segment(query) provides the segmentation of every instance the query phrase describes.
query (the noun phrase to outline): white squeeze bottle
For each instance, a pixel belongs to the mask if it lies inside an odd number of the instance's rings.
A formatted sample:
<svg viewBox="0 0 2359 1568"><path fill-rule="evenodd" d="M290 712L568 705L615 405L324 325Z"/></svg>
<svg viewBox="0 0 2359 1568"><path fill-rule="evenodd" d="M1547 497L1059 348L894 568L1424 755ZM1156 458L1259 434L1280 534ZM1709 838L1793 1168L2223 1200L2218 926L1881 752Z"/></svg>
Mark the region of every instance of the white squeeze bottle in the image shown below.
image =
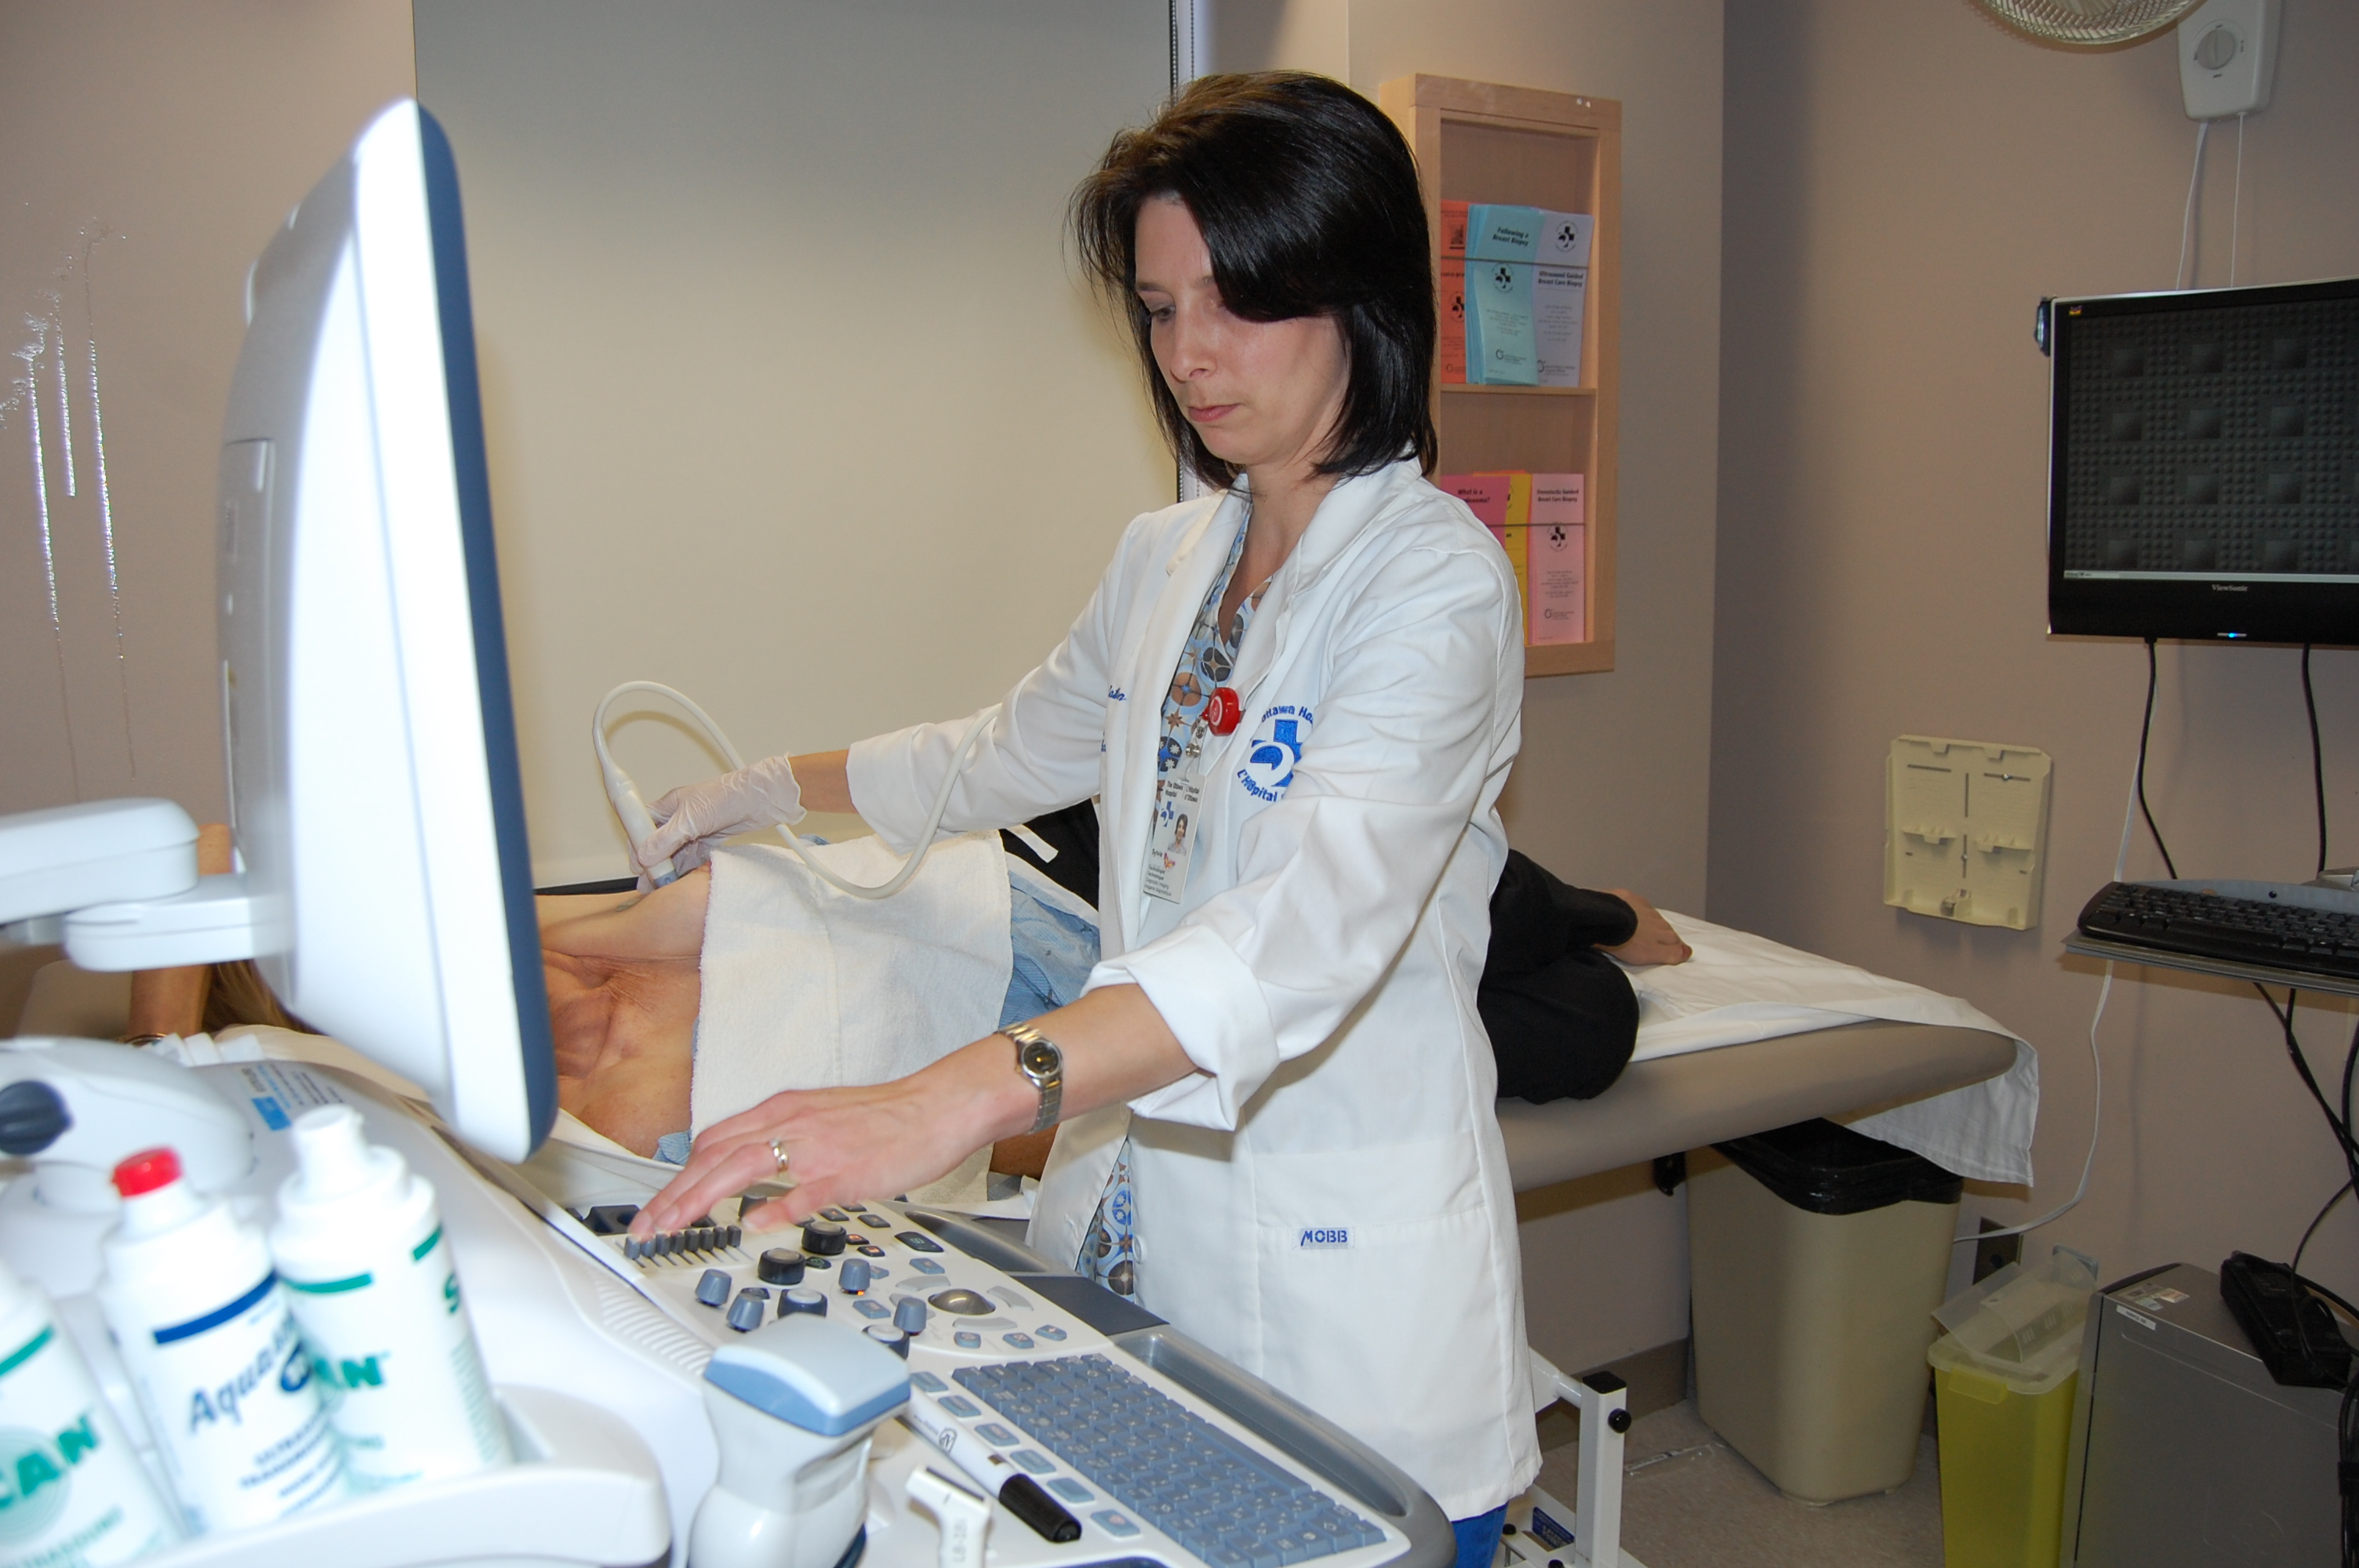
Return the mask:
<svg viewBox="0 0 2359 1568"><path fill-rule="evenodd" d="M175 1511L163 1500L72 1343L58 1325L47 1298L0 1263L0 1568L97 1568L129 1562L179 1540Z"/></svg>
<svg viewBox="0 0 2359 1568"><path fill-rule="evenodd" d="M100 1303L190 1529L199 1534L266 1524L344 1493L341 1461L299 1335L258 1229L239 1222L223 1200L201 1196L187 1186L175 1152L161 1147L133 1155L115 1168L113 1180L123 1199L121 1224L103 1241Z"/></svg>
<svg viewBox="0 0 2359 1568"><path fill-rule="evenodd" d="M291 1134L299 1167L282 1185L269 1246L305 1338L353 1487L363 1492L470 1473L511 1461L510 1446L477 1349L430 1183L409 1171L397 1152L364 1142L362 1119L352 1107L339 1104L316 1108L295 1119Z"/></svg>

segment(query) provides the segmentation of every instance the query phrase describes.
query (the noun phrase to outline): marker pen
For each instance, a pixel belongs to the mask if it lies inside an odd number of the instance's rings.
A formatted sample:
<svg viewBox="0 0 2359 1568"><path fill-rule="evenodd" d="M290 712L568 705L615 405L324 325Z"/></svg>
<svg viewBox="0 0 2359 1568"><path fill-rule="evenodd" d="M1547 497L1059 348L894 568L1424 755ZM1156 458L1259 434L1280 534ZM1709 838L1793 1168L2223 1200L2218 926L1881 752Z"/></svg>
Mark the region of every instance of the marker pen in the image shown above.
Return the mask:
<svg viewBox="0 0 2359 1568"><path fill-rule="evenodd" d="M1066 1543L1081 1538L1081 1524L1032 1478L953 1421L931 1397L912 1388L902 1419L930 1444L942 1453L1025 1524L1051 1543Z"/></svg>

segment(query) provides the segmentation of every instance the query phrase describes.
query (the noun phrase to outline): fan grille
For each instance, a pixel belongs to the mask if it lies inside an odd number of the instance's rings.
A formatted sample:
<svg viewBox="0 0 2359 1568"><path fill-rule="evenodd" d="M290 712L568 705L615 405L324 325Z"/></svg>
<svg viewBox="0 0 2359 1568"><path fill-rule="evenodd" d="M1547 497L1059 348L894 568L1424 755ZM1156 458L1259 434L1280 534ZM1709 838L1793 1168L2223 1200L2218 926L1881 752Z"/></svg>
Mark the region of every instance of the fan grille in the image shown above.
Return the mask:
<svg viewBox="0 0 2359 1568"><path fill-rule="evenodd" d="M2201 4L2201 0L1975 0L1981 7L2011 28L2042 41L2085 47L2117 46L2146 38L2173 26Z"/></svg>

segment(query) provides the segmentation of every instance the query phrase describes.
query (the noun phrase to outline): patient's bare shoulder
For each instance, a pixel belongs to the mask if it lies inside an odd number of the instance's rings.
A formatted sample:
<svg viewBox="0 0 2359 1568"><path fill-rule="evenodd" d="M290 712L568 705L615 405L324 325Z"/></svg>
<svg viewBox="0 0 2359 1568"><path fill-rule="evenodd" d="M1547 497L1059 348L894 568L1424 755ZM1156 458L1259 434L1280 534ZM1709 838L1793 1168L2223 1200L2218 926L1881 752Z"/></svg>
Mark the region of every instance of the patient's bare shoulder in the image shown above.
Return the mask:
<svg viewBox="0 0 2359 1568"><path fill-rule="evenodd" d="M708 869L701 868L668 886L645 894L622 895L609 902L602 896L582 900L546 898L540 900L540 944L545 951L583 957L626 959L695 959L701 953L711 878Z"/></svg>

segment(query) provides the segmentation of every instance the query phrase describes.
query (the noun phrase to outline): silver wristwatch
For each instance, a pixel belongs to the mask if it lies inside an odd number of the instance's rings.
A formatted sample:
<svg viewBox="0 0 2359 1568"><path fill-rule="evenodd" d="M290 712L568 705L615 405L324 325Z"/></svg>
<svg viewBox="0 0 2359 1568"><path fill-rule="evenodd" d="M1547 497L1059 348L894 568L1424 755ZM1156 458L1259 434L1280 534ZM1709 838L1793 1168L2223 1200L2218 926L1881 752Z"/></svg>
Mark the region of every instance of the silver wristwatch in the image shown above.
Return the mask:
<svg viewBox="0 0 2359 1568"><path fill-rule="evenodd" d="M1039 1098L1038 1113L1029 1131L1036 1134L1056 1124L1061 1108L1063 1060L1060 1048L1028 1024L1014 1024L997 1031L1015 1044L1016 1070L1037 1089Z"/></svg>

